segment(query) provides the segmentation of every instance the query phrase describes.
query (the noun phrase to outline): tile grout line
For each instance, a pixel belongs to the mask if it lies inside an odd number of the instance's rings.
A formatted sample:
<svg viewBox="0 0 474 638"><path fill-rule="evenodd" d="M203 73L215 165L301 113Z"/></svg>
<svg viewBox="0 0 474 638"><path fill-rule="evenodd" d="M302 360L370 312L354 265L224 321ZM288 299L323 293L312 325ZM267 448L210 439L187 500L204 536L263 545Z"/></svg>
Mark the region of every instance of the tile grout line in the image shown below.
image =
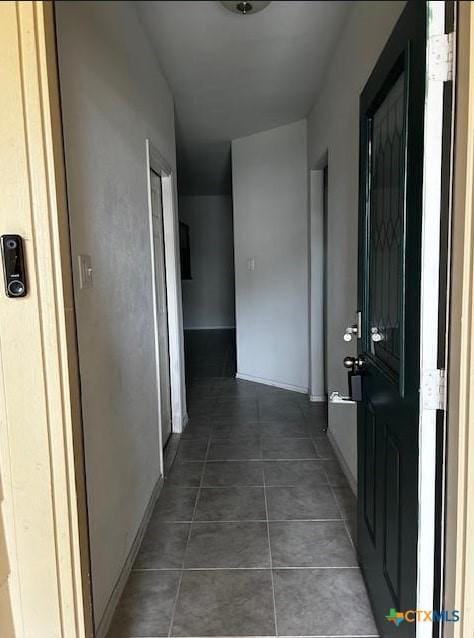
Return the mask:
<svg viewBox="0 0 474 638"><path fill-rule="evenodd" d="M222 519L214 520L210 519L200 520L188 520L184 521L182 520L162 519L161 522L168 524L189 524L193 522L198 523L265 523L267 519ZM292 522L341 522L342 518L326 518L304 519L292 518L290 519L269 519L269 522L287 523Z"/></svg>
<svg viewBox="0 0 474 638"><path fill-rule="evenodd" d="M271 580L272 590L273 606L274 614L275 636L278 636L277 611L276 613L276 600L274 579L273 564L272 552L271 547L270 530L269 515L268 507L267 494L265 483L265 475L264 478L264 484L263 489L265 506L266 516L267 538L269 555L270 567Z"/></svg>
<svg viewBox="0 0 474 638"><path fill-rule="evenodd" d="M194 505L193 511L186 542L185 549L183 556L182 569L181 567L177 590L170 620L168 634L168 638L171 638L179 596L182 582L185 570L184 568L186 556L186 554L191 536L192 530L192 524L194 520L199 500L206 467L206 461L210 445L210 438L207 443L206 453L201 473L201 478L199 487L197 491L196 498Z"/></svg>
<svg viewBox="0 0 474 638"><path fill-rule="evenodd" d="M255 567L197 567L177 569L172 567L168 568L137 568L132 571L136 572L157 572L180 571L271 571L272 568L261 566ZM273 569L284 571L297 571L336 570L355 570L360 571L360 566L316 566L300 566L296 567L284 566L279 566Z"/></svg>
<svg viewBox="0 0 474 638"><path fill-rule="evenodd" d="M248 463L257 462L289 462L312 461L316 462L329 461L334 461L334 458L316 457L277 457L275 458L256 458L250 459L246 458L226 459L225 458L219 459L209 459L205 462L213 463L220 462L218 463L231 462L250 462ZM179 460L180 464L186 463L195 464L204 462L204 459L187 460ZM295 440L304 440L302 439L292 439ZM194 439L185 439L191 441ZM315 443L311 440L313 444Z"/></svg>
<svg viewBox="0 0 474 638"><path fill-rule="evenodd" d="M348 635L346 634L342 635L326 634L297 635L281 634L279 638L380 638L380 634L352 634ZM249 637L248 635L243 636L221 636L217 638L275 638L274 636L264 635L253 636ZM127 638L164 638L164 636L127 636ZM209 638L209 636L199 636L194 638ZM190 638L183 636L178 636L174 638Z"/></svg>

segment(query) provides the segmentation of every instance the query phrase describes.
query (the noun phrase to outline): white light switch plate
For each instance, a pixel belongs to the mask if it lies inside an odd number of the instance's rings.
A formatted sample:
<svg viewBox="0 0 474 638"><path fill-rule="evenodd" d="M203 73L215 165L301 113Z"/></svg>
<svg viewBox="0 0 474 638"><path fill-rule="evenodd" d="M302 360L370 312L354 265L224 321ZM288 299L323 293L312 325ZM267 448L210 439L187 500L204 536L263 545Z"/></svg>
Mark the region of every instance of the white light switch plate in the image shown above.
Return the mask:
<svg viewBox="0 0 474 638"><path fill-rule="evenodd" d="M79 255L78 258L79 270L79 274L80 288L82 289L89 288L93 287L93 273L91 255Z"/></svg>

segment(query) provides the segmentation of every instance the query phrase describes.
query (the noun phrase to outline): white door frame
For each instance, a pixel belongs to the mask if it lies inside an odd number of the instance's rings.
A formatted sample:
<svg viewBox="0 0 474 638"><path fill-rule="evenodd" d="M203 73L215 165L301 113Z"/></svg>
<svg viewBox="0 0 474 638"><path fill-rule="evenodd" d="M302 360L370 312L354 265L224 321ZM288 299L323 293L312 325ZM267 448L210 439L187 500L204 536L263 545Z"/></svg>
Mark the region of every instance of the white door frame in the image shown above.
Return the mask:
<svg viewBox="0 0 474 638"><path fill-rule="evenodd" d="M2 589L0 593L0 624L2 636L15 636L19 638L46 636L61 638L92 638L93 631L81 411L67 206L58 81L53 2L0 2L0 55L5 62L0 69L3 103L0 125L0 183L2 195L0 234L15 233L23 237L29 288L26 297L14 300L0 293L0 457L2 512L6 542L1 554ZM9 592L5 592L5 573ZM6 607L11 601L11 614Z"/></svg>
<svg viewBox="0 0 474 638"><path fill-rule="evenodd" d="M417 595L417 609L433 609L435 581L435 540L440 522L436 514L437 460L437 403L432 394L436 389L441 374L446 374L446 370L438 371L439 339L440 276L441 256L439 247L441 242L442 188L444 102L444 80L435 76L431 71L432 60L430 53L433 39L445 33L445 2L429 1L427 24L427 57L425 103L422 239L420 316L421 320L420 345L420 405L419 428L419 478L418 485L419 499ZM417 621L416 632L417 637L431 638L433 629L430 623Z"/></svg>
<svg viewBox="0 0 474 638"><path fill-rule="evenodd" d="M324 368L325 358L324 354L327 335L325 334L323 316L324 310L324 279L326 275L324 269L324 253L325 249L323 232L324 222L324 186L323 182L324 176L324 168L316 168L310 169L309 174L310 198L309 215L309 320L309 397L312 402L326 401L327 399L324 383L326 372Z"/></svg>
<svg viewBox="0 0 474 638"><path fill-rule="evenodd" d="M173 170L155 146L148 138L145 143L146 147L147 190L148 202L151 252L150 256L152 269L155 343L158 404L160 460L162 474L164 470L161 419L159 365L158 325L156 307L157 294L155 276L153 224L151 183L150 172L153 171L161 177L163 214L166 278L166 289L168 309L168 318L172 427L172 434L179 434L183 431L188 419L186 408L184 356L184 344L182 310L179 238L179 225L177 209L176 187Z"/></svg>

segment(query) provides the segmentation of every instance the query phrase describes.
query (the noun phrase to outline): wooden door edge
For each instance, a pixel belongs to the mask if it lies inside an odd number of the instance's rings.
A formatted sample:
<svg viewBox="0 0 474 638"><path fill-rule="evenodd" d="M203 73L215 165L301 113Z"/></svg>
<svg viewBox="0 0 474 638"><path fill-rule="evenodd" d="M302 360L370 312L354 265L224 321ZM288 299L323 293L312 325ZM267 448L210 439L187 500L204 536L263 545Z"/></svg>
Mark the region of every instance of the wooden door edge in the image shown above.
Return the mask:
<svg viewBox="0 0 474 638"><path fill-rule="evenodd" d="M472 425L474 418L474 276L473 265L474 243L474 8L471 2L459 2L456 66L456 99L454 155L454 180L451 271L451 293L449 331L448 394L448 443L447 460L445 564L445 609L457 609L461 611L461 622L448 624L444 629L446 637L467 638L474 635L474 572L471 567L474 563L474 548L472 541L474 534L474 432Z"/></svg>
<svg viewBox="0 0 474 638"><path fill-rule="evenodd" d="M52 2L10 1L1 6L2 59L7 61L1 74L4 99L4 128L0 125L3 141L0 152L4 175L0 179L4 208L0 222L0 235L17 228L24 237L30 293L22 300L0 299L1 379L4 391L3 397L0 454L6 505L4 510L10 575L9 579L16 636L53 635L68 638L81 638L93 635L89 549L75 319L72 285L66 191L55 40L54 7Z"/></svg>

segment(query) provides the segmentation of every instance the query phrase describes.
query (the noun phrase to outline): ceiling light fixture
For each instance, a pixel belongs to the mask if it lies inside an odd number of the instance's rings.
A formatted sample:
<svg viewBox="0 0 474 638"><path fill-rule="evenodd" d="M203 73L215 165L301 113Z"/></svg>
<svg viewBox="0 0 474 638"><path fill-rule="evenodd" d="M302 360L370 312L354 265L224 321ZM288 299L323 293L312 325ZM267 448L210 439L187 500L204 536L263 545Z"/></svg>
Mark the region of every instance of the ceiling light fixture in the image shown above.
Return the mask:
<svg viewBox="0 0 474 638"><path fill-rule="evenodd" d="M222 1L221 3L224 7L230 11L241 15L245 15L254 14L261 11L268 6L271 2L259 1L254 1L250 2L246 1L242 1L238 2L234 1Z"/></svg>

